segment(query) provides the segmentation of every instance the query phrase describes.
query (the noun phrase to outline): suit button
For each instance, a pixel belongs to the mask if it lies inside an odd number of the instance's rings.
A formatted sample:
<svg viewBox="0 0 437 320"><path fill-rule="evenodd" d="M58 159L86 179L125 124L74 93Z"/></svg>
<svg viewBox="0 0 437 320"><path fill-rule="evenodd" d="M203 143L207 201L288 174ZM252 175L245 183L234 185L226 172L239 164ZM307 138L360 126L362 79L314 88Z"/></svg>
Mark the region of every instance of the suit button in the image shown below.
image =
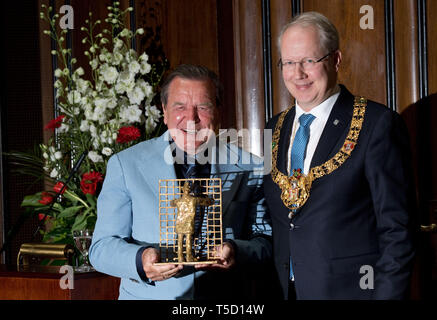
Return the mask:
<svg viewBox="0 0 437 320"><path fill-rule="evenodd" d="M290 223L290 230L294 230L295 226L293 223Z"/></svg>

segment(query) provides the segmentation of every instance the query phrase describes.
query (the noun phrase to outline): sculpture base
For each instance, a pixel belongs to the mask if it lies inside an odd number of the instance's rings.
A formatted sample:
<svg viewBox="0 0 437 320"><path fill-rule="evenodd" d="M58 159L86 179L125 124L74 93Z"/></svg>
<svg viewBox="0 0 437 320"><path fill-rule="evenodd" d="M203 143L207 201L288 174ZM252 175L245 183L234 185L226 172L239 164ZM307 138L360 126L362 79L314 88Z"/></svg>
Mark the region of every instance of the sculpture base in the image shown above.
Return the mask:
<svg viewBox="0 0 437 320"><path fill-rule="evenodd" d="M214 264L218 263L218 260L213 260L215 261L205 261L181 262L167 262L155 263L152 265L170 265L174 264L183 265L192 265L209 264Z"/></svg>

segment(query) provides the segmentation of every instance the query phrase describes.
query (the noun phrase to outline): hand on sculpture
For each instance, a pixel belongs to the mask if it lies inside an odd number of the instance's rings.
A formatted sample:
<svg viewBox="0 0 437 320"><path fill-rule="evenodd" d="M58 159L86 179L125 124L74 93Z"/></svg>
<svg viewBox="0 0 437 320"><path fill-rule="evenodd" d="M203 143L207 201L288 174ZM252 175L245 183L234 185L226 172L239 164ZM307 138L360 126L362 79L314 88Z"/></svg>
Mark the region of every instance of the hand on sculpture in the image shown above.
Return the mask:
<svg viewBox="0 0 437 320"><path fill-rule="evenodd" d="M183 266L174 264L164 265L153 265L160 261L159 251L154 248L148 248L142 253L142 258L143 268L145 272L147 277L152 281L162 281L170 278L178 274L182 270Z"/></svg>
<svg viewBox="0 0 437 320"><path fill-rule="evenodd" d="M232 268L235 264L235 253L233 245L225 241L222 245L215 248L218 259L217 263L211 264L203 264L195 265L195 269L216 270L227 270Z"/></svg>

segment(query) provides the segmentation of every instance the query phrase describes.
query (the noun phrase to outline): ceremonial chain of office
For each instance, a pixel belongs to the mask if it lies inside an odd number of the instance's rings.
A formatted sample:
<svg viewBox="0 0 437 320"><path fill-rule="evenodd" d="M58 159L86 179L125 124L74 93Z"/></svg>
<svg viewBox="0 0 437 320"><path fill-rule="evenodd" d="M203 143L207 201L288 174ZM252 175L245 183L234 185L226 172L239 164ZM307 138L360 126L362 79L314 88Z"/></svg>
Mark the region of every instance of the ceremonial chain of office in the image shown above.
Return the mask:
<svg viewBox="0 0 437 320"><path fill-rule="evenodd" d="M355 97L354 104L354 109L349 131L341 149L331 159L320 165L310 169L308 175L304 175L300 170L294 170L289 176L281 172L277 169L277 157L279 145L280 131L287 113L295 106L290 107L281 114L276 125L272 140L272 168L271 175L274 182L282 189L281 198L285 206L292 210L291 217L293 216L297 209L301 208L306 202L310 195L311 183L318 178L322 177L331 173L338 168L349 158L357 143L364 119L365 110L367 105L367 100L362 97Z"/></svg>

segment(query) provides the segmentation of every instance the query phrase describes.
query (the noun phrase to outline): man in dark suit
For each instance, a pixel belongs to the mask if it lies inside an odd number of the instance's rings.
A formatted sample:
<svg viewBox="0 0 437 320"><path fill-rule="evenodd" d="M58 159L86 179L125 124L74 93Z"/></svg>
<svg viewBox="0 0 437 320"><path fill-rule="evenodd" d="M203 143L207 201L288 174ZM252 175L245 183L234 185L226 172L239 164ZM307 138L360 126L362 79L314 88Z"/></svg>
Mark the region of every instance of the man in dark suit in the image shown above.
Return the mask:
<svg viewBox="0 0 437 320"><path fill-rule="evenodd" d="M415 198L408 155L409 145L406 129L398 114L377 103L354 97L344 86L337 84L337 74L342 57L339 47L338 33L334 25L323 15L313 12L307 12L295 18L283 28L279 40L281 55L280 65L284 82L291 95L296 99L296 105L273 117L266 126L273 130L272 155L272 172L264 177L265 196L272 216L275 263L285 299L401 299L407 296L414 253L411 230L411 216L414 212Z"/></svg>

